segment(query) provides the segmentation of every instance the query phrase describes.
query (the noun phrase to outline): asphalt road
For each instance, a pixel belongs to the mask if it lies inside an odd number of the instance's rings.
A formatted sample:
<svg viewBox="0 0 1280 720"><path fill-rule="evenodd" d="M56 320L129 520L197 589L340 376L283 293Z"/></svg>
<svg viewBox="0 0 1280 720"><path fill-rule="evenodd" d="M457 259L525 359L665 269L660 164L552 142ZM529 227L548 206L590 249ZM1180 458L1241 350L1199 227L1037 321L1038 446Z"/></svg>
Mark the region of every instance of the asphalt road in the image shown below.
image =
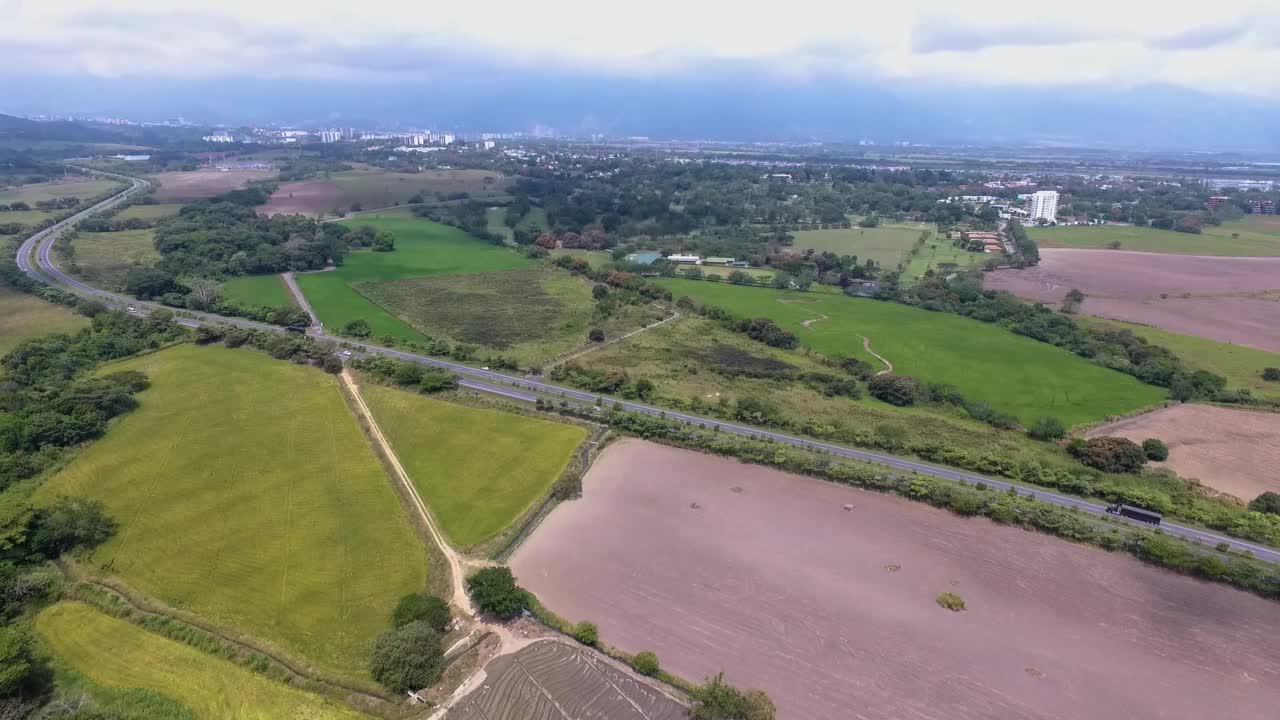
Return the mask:
<svg viewBox="0 0 1280 720"><path fill-rule="evenodd" d="M901 470L975 485L979 483L1000 490L1013 489L1042 501L1123 522L1146 525L1108 514L1104 505L980 475L885 454L855 449L768 430L660 408L648 405L585 392L525 377L511 375L343 338L314 333L310 337L359 348L362 352L381 355L450 370L460 376L460 386L525 402L536 402L535 392L593 405L599 397L630 411L669 418L707 427L719 427L720 431L753 438L766 439L797 447L826 452L839 456L879 464ZM146 181L108 173L97 173L132 183L130 189L30 237L19 249L18 266L36 281L65 286L115 307L133 306L146 311L164 308L157 304L143 302L92 287L62 272L52 260L52 247L59 233L91 214L109 208L150 184ZM1165 521L1160 527L1166 534L1202 543L1210 547L1223 543L1238 551L1249 551L1258 559L1280 564L1280 550L1274 549ZM186 311L195 317L176 319L182 324L195 327L208 323L231 325L284 333L281 327L243 319ZM36 256L36 266L29 261L32 254Z"/></svg>

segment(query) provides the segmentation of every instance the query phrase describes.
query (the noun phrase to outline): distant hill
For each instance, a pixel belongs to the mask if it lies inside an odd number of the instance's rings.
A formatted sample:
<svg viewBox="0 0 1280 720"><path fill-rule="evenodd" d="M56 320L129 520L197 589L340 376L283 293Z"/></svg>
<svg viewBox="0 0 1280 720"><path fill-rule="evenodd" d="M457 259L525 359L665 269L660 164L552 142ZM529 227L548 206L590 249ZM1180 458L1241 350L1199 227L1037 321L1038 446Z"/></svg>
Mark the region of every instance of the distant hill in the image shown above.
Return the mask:
<svg viewBox="0 0 1280 720"><path fill-rule="evenodd" d="M113 133L97 127L80 123L64 121L40 122L8 115L0 114L0 143L11 144L15 141L55 141L93 143L98 142L124 142L127 138L118 133Z"/></svg>

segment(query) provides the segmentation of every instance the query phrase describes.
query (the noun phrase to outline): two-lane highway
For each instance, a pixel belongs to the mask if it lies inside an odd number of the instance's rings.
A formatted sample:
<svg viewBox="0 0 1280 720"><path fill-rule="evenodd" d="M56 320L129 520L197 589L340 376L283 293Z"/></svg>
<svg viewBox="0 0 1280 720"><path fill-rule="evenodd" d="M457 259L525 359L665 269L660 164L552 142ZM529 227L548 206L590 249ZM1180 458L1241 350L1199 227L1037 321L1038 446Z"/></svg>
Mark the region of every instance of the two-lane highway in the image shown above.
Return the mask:
<svg viewBox="0 0 1280 720"><path fill-rule="evenodd" d="M796 447L829 453L837 456L874 463L904 471L1003 490L1014 489L1022 495L1033 495L1041 501L1122 522L1129 522L1107 514L1104 505L963 471L885 454L850 448L773 431L675 411L586 392L526 377L517 376L371 344L317 333L310 337L345 344L366 353L391 357L449 370L459 376L463 387L532 403L541 395L571 400L590 406L600 397L629 411L672 419L706 427L718 427L721 432L768 440ZM146 311L162 309L162 305L142 302L90 286L64 273L52 259L52 247L59 234L90 215L113 206L149 185L147 181L109 173L98 173L131 183L131 187L120 194L32 236L21 246L18 257L19 268L37 281L63 286L83 296L94 298L114 307L135 306ZM1280 551L1201 530L1166 522L1161 527L1166 534L1213 546L1223 543L1236 550L1250 552L1259 559L1280 564ZM281 327L242 319L189 311L182 311L192 317L181 317L177 320L185 325L222 324L284 333Z"/></svg>

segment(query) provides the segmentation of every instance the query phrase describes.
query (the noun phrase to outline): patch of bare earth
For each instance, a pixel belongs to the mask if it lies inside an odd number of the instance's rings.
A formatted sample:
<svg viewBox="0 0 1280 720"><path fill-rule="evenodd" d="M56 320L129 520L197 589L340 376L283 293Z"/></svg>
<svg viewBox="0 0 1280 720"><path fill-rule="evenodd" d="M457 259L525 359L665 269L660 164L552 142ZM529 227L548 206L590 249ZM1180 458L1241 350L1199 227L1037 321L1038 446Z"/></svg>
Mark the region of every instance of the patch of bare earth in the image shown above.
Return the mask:
<svg viewBox="0 0 1280 720"><path fill-rule="evenodd" d="M222 171L215 169L201 169L193 171L180 171L160 173L151 177L160 184L154 195L156 203L188 202L204 199L226 192L242 188L250 182L266 180L275 176L274 172L266 170L243 169Z"/></svg>
<svg viewBox="0 0 1280 720"><path fill-rule="evenodd" d="M1274 291L1280 287L1280 258L1220 257L1172 255L1109 250L1071 249L1041 249L1041 264L1033 268L997 270L986 275L985 286L990 289L1005 290L1028 299L1056 306L1071 288L1080 289L1087 297L1081 311L1098 316L1146 324L1173 331L1280 352L1280 299Z"/></svg>
<svg viewBox="0 0 1280 720"><path fill-rule="evenodd" d="M723 669L735 684L763 687L776 700L780 718L1119 719L1231 717L1236 720L1273 718L1280 703L1280 605L1242 592L1163 571L1122 556L978 519L967 519L917 503L637 440L625 440L607 448L585 479L585 496L557 508L511 559L518 580L561 616L598 623L602 638L626 651L654 650L667 670L696 681ZM934 601L943 591L960 594L968 608L950 613Z"/></svg>
<svg viewBox="0 0 1280 720"><path fill-rule="evenodd" d="M278 214L300 214L310 216L319 216L338 206L340 188L334 183L329 181L309 180L299 182L285 183L272 195L267 203L258 209L259 214L269 217Z"/></svg>
<svg viewBox="0 0 1280 720"><path fill-rule="evenodd" d="M1167 465L1182 476L1194 478L1220 492L1225 492L1247 501L1266 491L1280 492L1280 414L1200 405L1183 404L1157 410L1098 427L1088 433L1090 437L1109 435L1125 437L1139 443L1148 438L1159 438L1169 446L1170 454L1168 461L1154 465Z"/></svg>

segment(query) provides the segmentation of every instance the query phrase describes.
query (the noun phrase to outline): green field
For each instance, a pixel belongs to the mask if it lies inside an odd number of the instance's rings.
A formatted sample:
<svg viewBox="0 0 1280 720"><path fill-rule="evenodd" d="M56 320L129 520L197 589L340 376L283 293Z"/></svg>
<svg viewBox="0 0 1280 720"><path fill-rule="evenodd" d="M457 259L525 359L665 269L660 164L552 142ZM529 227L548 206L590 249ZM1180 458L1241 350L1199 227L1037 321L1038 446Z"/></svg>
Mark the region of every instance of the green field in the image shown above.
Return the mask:
<svg viewBox="0 0 1280 720"><path fill-rule="evenodd" d="M1280 400L1280 383L1264 381L1261 377L1262 369L1269 367L1280 367L1280 354L1224 342L1170 332L1144 325L1080 315L1077 320L1096 327L1110 327L1127 329L1155 344L1168 348L1194 368L1207 370L1225 377L1231 389L1244 388L1250 390L1255 396Z"/></svg>
<svg viewBox="0 0 1280 720"><path fill-rule="evenodd" d="M29 226L33 226L49 218L70 212L70 210L53 211L33 210L23 211L4 211L0 212L0 224L16 223Z"/></svg>
<svg viewBox="0 0 1280 720"><path fill-rule="evenodd" d="M568 465L576 448L586 439L586 431L579 426L455 404L380 386L368 386L364 392L367 402L423 498L451 543L464 549L481 543L503 532L545 494Z"/></svg>
<svg viewBox="0 0 1280 720"><path fill-rule="evenodd" d="M613 254L607 251L570 248L559 248L549 251L549 257L553 259L560 256L567 256L575 258L585 258L593 268L601 268L614 261Z"/></svg>
<svg viewBox="0 0 1280 720"><path fill-rule="evenodd" d="M35 620L36 635L60 660L102 687L124 689L145 689L176 701L197 717L210 720L266 720L270 718L306 718L310 720L355 720L368 717L324 698L263 677L237 665L117 619L81 603L63 602L45 609Z"/></svg>
<svg viewBox="0 0 1280 720"><path fill-rule="evenodd" d="M274 274L270 275L238 276L229 280L223 285L223 293L227 298L243 304L271 307L294 306L295 303L282 277Z"/></svg>
<svg viewBox="0 0 1280 720"><path fill-rule="evenodd" d="M35 338L55 333L72 333L88 325L88 320L65 306L50 303L29 294L14 290L0 282L0 357L23 342Z"/></svg>
<svg viewBox="0 0 1280 720"><path fill-rule="evenodd" d="M923 248L908 260L903 272L903 281L910 281L920 278L930 267L936 272L946 272L950 270L964 269L974 266L980 266L990 258L1003 259L1003 255L996 253L987 253L973 252L957 247L949 240L935 236L926 242Z"/></svg>
<svg viewBox="0 0 1280 720"><path fill-rule="evenodd" d="M1028 228L1028 234L1044 247L1094 248L1109 248L1113 242L1119 241L1121 250L1159 253L1222 256L1280 256L1280 224L1273 218L1250 217L1240 220L1227 222L1219 226L1206 225L1200 235L1146 227L1124 226L1083 226Z"/></svg>
<svg viewBox="0 0 1280 720"><path fill-rule="evenodd" d="M352 227L366 225L392 233L397 241L394 252L380 253L365 250L348 254L343 265L335 271L297 275L297 281L314 310L326 326L336 331L351 320L364 319L369 322L375 337L387 334L404 340L421 340L422 336L414 329L354 290L350 284L501 270L533 266L535 262L512 250L489 244L453 227L416 217L404 209L363 215L343 222Z"/></svg>
<svg viewBox="0 0 1280 720"><path fill-rule="evenodd" d="M894 364L895 372L954 386L971 401L980 401L1019 417L1025 424L1045 414L1058 417L1069 426L1089 422L1155 404L1166 397L1164 390L1143 384L1129 376L1101 367L1070 353L978 321L897 304L866 299L683 280L661 280L676 296L689 295L699 302L719 306L745 317L770 317L799 336L802 344L826 355L859 357L880 368L880 362L864 350L862 336L868 337L874 350ZM801 322L815 320L808 329Z"/></svg>
<svg viewBox="0 0 1280 720"><path fill-rule="evenodd" d="M546 212L544 208L535 206L530 209L517 225L517 227L532 231L536 229L541 232L546 232L551 230L551 225Z"/></svg>
<svg viewBox="0 0 1280 720"><path fill-rule="evenodd" d="M513 235L514 236L513 230L505 224L506 207L499 206L486 209L486 219L488 231L504 238L504 241L509 245L514 245Z"/></svg>
<svg viewBox="0 0 1280 720"><path fill-rule="evenodd" d="M154 230L147 229L103 233L81 232L73 242L75 250L75 264L79 271L77 275L93 285L116 291L124 291L126 273L133 267L150 266L161 258L153 243Z"/></svg>
<svg viewBox="0 0 1280 720"><path fill-rule="evenodd" d="M414 194L423 193L428 201L436 199L437 192L446 195L466 191L474 199L507 198L505 188L509 182L500 172L472 169L432 170L416 173L389 172L375 167L359 165L350 171L332 173L328 179L339 187L338 203L344 210L354 203L360 204L365 210L407 203Z"/></svg>
<svg viewBox="0 0 1280 720"><path fill-rule="evenodd" d="M111 180L76 180L69 182L47 182L2 189L0 189L0 204L10 204L14 202L25 202L34 208L37 202L66 197L86 199L103 193L121 184ZM0 212L0 217L6 215Z"/></svg>
<svg viewBox="0 0 1280 720"><path fill-rule="evenodd" d="M902 262L923 231L932 230L931 226L920 224L888 224L875 228L860 228L855 225L847 229L806 230L793 232L793 247L798 250L812 249L816 252L832 252L840 256L848 255L857 256L860 262L870 259L886 269L894 269Z"/></svg>
<svg viewBox="0 0 1280 720"><path fill-rule="evenodd" d="M185 205L181 203L158 203L156 204L145 204L133 205L125 209L116 215L116 219L133 219L156 220L177 215Z"/></svg>
<svg viewBox="0 0 1280 720"><path fill-rule="evenodd" d="M393 490L330 375L250 351L185 345L107 367L110 371L136 369L147 373L153 385L138 396L142 406L113 423L105 437L87 448L36 493L37 504L64 493L101 499L120 526L116 535L86 558L100 572L114 574L136 589L225 629L257 639L323 670L364 679L372 639L386 627L388 614L399 596L426 588L426 556Z"/></svg>
<svg viewBox="0 0 1280 720"><path fill-rule="evenodd" d="M775 270L760 268L732 268L723 266L711 265L694 266L688 265L681 265L676 267L676 272L680 274L686 274L696 267L702 271L704 276L713 275L718 275L721 281L726 281L730 273L737 272L743 272L754 277L757 283L767 283L772 279L776 272Z"/></svg>

